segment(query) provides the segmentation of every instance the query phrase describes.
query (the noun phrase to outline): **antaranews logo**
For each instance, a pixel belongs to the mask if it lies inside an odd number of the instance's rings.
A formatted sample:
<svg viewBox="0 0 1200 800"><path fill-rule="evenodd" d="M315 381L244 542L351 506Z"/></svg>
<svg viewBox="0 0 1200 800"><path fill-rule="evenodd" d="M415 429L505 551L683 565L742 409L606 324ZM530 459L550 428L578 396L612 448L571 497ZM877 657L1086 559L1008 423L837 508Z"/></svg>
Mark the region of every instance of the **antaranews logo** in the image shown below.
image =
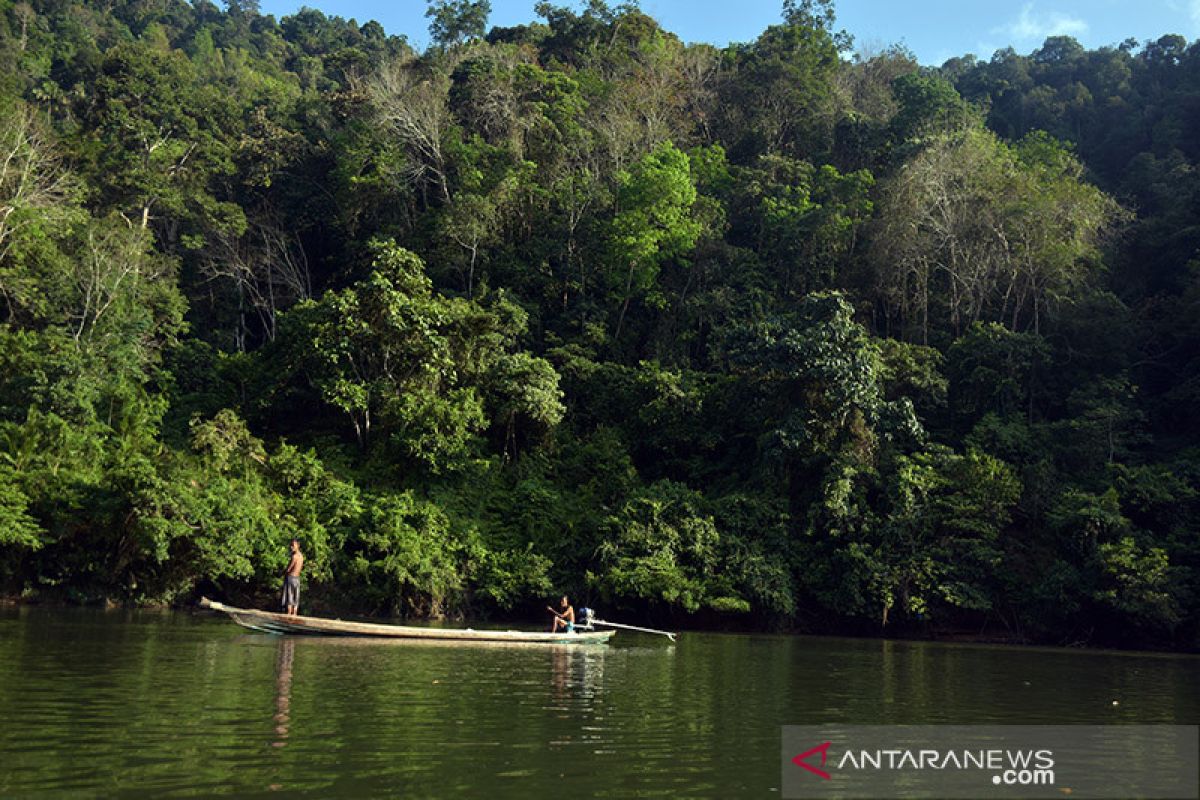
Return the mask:
<svg viewBox="0 0 1200 800"><path fill-rule="evenodd" d="M908 726L788 727L782 729L782 798L941 798L945 800L1000 798L1044 799L1105 800L1142 796L1176 800L1200 800L1200 726ZM1132 742L1137 759L1113 759L1113 753L1128 752Z"/></svg>
<svg viewBox="0 0 1200 800"><path fill-rule="evenodd" d="M1031 750L1027 749L949 749L896 747L885 749L856 749L848 747L840 756L832 768L841 771L851 770L900 771L945 770L972 770L990 773L990 782L994 785L1053 785L1055 781L1053 751L1048 749ZM831 780L833 775L825 770L832 742L827 741L792 757L793 764L824 780ZM809 763L809 759L820 755L820 768Z"/></svg>

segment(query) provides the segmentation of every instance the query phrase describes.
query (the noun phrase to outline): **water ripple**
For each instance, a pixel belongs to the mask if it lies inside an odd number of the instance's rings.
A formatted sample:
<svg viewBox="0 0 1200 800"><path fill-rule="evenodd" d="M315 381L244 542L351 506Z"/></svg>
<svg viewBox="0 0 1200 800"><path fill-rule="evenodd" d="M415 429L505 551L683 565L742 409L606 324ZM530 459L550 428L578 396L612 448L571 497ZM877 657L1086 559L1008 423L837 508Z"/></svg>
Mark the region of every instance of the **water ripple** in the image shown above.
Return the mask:
<svg viewBox="0 0 1200 800"><path fill-rule="evenodd" d="M219 619L199 615L11 609L0 613L0 796L273 796L282 791L323 796L443 796L702 797L765 794L778 783L779 725L965 722L1196 722L1200 717L1196 658L760 636L687 635L674 646L632 635L600 648L489 648L243 635Z"/></svg>

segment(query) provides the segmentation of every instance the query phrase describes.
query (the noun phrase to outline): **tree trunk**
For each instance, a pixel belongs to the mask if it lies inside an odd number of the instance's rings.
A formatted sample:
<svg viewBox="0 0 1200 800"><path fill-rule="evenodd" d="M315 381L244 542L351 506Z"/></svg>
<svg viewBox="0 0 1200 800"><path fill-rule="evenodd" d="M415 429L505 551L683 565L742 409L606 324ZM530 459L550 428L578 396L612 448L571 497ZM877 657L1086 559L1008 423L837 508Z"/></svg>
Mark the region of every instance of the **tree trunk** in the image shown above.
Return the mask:
<svg viewBox="0 0 1200 800"><path fill-rule="evenodd" d="M630 304L632 283L635 265L631 262L629 268L625 293L625 298L619 318L614 337L614 341L619 340L623 327L623 323Z"/></svg>

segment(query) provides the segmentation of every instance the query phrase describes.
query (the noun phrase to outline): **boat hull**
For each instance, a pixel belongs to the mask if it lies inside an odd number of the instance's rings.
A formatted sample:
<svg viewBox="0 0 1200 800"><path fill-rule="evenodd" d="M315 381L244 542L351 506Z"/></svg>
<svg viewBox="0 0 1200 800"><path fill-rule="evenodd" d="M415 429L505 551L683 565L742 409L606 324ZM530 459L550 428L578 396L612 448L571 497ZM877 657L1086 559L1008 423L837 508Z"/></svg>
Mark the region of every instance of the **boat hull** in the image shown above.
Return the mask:
<svg viewBox="0 0 1200 800"><path fill-rule="evenodd" d="M234 608L202 597L201 606L226 613L234 622L249 629L272 634L291 635L365 637L454 641L512 642L558 644L600 644L608 641L616 631L545 632L476 630L470 629L431 628L347 621L303 616L294 616L249 609Z"/></svg>

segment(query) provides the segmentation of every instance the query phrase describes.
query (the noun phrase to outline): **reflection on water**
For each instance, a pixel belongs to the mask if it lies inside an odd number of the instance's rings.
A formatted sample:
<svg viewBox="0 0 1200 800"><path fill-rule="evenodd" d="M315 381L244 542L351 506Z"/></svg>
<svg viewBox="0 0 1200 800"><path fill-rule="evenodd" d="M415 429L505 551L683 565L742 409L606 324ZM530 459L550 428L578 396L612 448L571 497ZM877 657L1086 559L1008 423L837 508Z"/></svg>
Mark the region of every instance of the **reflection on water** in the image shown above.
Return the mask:
<svg viewBox="0 0 1200 800"><path fill-rule="evenodd" d="M292 675L296 640L289 637L280 637L276 666L275 729L276 739L273 743L273 747L286 747L290 721L290 710Z"/></svg>
<svg viewBox="0 0 1200 800"><path fill-rule="evenodd" d="M328 796L382 795L526 797L759 796L778 788L779 727L784 724L1067 723L1200 722L1199 658L1190 657L767 636L686 635L675 644L621 632L608 647L293 638L241 633L222 618L186 614L9 609L0 613L0 795L260 794L278 790Z"/></svg>

